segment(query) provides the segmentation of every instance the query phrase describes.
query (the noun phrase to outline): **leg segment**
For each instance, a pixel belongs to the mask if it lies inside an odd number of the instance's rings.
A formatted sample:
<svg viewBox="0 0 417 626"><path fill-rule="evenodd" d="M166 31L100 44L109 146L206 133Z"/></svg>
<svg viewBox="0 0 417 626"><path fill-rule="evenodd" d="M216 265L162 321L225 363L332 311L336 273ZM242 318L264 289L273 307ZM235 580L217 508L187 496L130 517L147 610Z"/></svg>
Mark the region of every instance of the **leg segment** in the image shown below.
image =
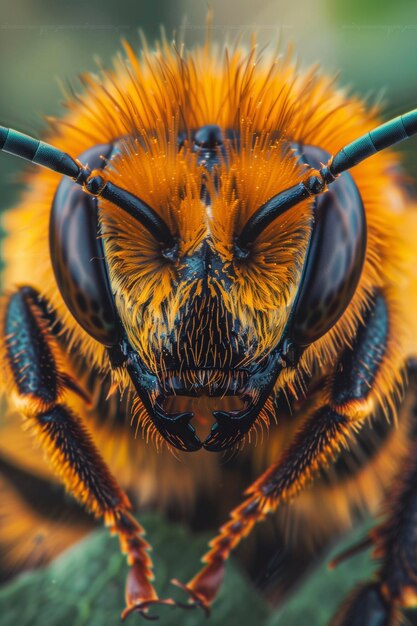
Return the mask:
<svg viewBox="0 0 417 626"><path fill-rule="evenodd" d="M126 554L130 567L126 588L126 608L122 613L123 618L135 610L145 616L150 605L157 603L173 604L172 600L159 600L152 584L152 563L148 553L149 546L143 537L144 531L129 513L131 506L127 497L118 485L100 455L84 425L65 403L64 396L67 388L82 394L75 381L61 371L59 353L55 339L51 332L51 315L46 302L31 287L23 287L9 297L4 310L3 330L4 340L3 354L10 391L18 408L23 415L26 425L40 442L55 471L63 481L68 491L84 504L95 516L103 518L110 531L119 535L122 552Z"/></svg>
<svg viewBox="0 0 417 626"><path fill-rule="evenodd" d="M335 459L342 446L347 446L349 440L359 429L364 420L372 414L376 407L376 393L373 388L375 380L385 363L384 359L388 342L388 315L385 300L381 294L376 294L372 306L358 331L354 346L346 349L336 367L333 379L328 382L327 401L323 406L314 411L301 428L290 446L279 461L264 473L246 492L247 498L241 505L232 511L230 521L220 528L220 532L210 543L211 549L204 557L205 566L186 586L176 580L172 581L189 593L189 602L199 605L207 612L218 592L223 578L225 564L231 552L250 531L257 522L263 519L283 502L288 502L308 483L319 470Z"/></svg>
<svg viewBox="0 0 417 626"><path fill-rule="evenodd" d="M361 586L350 595L334 617L331 626L364 626L370 624L374 626L394 626L402 622L402 609L417 608L417 457L416 453L417 435L414 431L407 455L400 467L387 498L385 509L385 520L371 531L367 539L361 544L349 550L336 559L332 566L350 556L363 547L374 546L373 557L380 564L374 580ZM411 374L415 394L416 382L416 371ZM414 416L417 412L415 407Z"/></svg>
<svg viewBox="0 0 417 626"><path fill-rule="evenodd" d="M281 502L287 502L294 497L321 467L325 467L336 455L342 445L346 445L349 437L354 431L355 426L344 417L339 415L328 407L325 407L309 418L307 423L298 435L279 463L267 470L246 492L248 496L241 505L230 513L231 520L221 527L219 533L210 543L211 550L202 558L206 565L186 586L174 579L173 583L188 592L193 603L202 607L208 615L210 606L217 594L223 580L225 564L232 550L236 548L240 541L250 533L254 525L265 518L267 514L274 511Z"/></svg>

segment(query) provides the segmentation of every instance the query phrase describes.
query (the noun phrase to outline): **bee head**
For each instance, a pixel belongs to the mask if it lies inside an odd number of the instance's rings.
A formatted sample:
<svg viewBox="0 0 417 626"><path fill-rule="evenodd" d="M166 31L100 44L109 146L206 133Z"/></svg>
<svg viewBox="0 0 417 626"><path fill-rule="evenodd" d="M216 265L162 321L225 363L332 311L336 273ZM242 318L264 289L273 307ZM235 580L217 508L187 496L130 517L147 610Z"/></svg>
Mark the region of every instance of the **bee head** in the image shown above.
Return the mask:
<svg viewBox="0 0 417 626"><path fill-rule="evenodd" d="M237 82L238 100L231 89L225 108L222 90L204 91L206 102L194 88L194 104L187 101L176 81L161 80L173 93L161 99L155 85L150 90L149 111L143 103L142 74L131 53L129 58L140 80L133 85L140 95L140 122L133 129L129 115L121 116L123 131L112 135L111 143L92 146L76 159L54 147L7 128L0 127L0 149L63 174L53 201L49 237L52 264L59 292L70 313L91 338L107 348L112 368L126 369L153 428L171 445L183 450L223 450L240 442L256 422L266 418L282 380L296 371L304 350L330 333L349 306L358 287L366 254L367 228L363 201L349 169L373 154L417 133L417 111L408 112L349 143L333 157L320 146L299 142L303 134L293 125L298 101L313 102L314 82L303 81L305 95L295 89L293 106L285 89L275 116L276 131L262 130L273 89L265 79L255 83ZM105 122L114 121L114 100L106 91ZM218 71L210 61L197 86ZM215 110L227 124L204 124ZM166 69L182 63L173 54ZM253 56L249 55L245 68L251 75ZM211 105L211 96L221 99L216 107ZM124 98L131 106L131 92Z"/></svg>
<svg viewBox="0 0 417 626"><path fill-rule="evenodd" d="M175 141L152 137L121 140L106 173L113 184L126 187L154 209L172 233L175 243L170 252L136 220L110 203L100 202L102 239L114 301L127 342L137 356L130 372L133 381L143 380L142 366L155 377L148 393L154 426L171 444L184 449L222 450L238 443L257 420L267 420L271 405L271 393L289 355L289 343L282 341L298 286L308 246L312 221L311 200L307 200L268 227L244 259L237 254L236 237L254 211L289 182L299 182L305 169L293 147L276 136L262 136L210 125L174 134ZM249 158L256 159L257 169L249 176L246 165ZM166 149L161 153L160 147L165 141Z"/></svg>

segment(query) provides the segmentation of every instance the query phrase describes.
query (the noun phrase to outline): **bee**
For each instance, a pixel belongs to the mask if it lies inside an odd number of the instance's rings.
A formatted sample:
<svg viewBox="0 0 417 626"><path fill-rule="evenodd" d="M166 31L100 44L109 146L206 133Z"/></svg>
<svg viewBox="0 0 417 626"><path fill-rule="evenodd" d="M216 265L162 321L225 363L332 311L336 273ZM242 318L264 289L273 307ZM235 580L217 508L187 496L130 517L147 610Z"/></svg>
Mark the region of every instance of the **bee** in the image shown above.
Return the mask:
<svg viewBox="0 0 417 626"><path fill-rule="evenodd" d="M19 205L6 213L4 292L0 306L2 387L11 414L20 414L65 489L117 535L129 565L123 619L134 612L149 618L154 605L175 605L173 598L160 598L153 585L152 563L143 529L133 516L130 491L142 502L178 502L187 491L190 499L220 473L219 453L233 449L254 459L262 471L211 543L202 568L188 584L172 579L187 595L188 603L209 612L221 586L228 556L260 521L288 506L302 511L309 524L343 527L360 502L373 511L385 493L390 509L368 539L381 565L377 578L354 592L333 623L358 625L380 619L392 624L401 609L417 603L415 540L410 524L416 515L416 475L410 401L417 344L416 203L391 146L417 133L417 109L382 124L377 111L342 91L318 70L301 71L289 55L260 57L256 45L218 48L209 41L190 51L163 40L152 51L145 42L140 56L125 42L125 57L118 58L113 69L82 77L83 92L68 95L66 116L52 120L46 142L0 126L0 149L44 167L27 176L27 188ZM5 427L1 454L28 469L40 468L27 452L19 454L16 431ZM342 470L361 450L362 442L369 442L357 468ZM174 456L196 458L184 468ZM263 429L271 437L254 446Z"/></svg>

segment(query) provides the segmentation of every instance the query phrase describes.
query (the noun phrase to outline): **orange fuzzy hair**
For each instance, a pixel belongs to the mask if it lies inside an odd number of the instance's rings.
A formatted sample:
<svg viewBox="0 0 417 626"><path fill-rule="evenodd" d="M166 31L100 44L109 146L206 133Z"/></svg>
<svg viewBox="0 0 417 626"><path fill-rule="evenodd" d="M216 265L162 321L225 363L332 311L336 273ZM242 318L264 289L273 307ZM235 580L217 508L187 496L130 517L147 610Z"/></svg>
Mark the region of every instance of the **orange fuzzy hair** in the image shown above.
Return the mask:
<svg viewBox="0 0 417 626"><path fill-rule="evenodd" d="M269 198L298 181L304 173L286 142L318 145L331 154L378 124L375 111L366 112L361 102L336 89L331 79L322 76L314 69L302 73L289 57L261 56L253 42L248 53L242 48L217 48L209 43L188 53L164 40L152 52L145 43L140 57L125 43L126 58L117 58L114 69L97 76L83 75L84 93L67 100L68 116L53 122L48 141L75 157L93 145L108 143L121 138L120 151L103 174L152 206L180 236L181 254L192 253L210 231L212 243L225 265L232 263L232 240L252 213ZM368 249L360 283L348 309L332 330L306 350L295 373L282 372L276 385L299 395L304 375L319 367L326 371L342 347L352 340L358 321L362 318L370 293L377 287L389 293L391 326L396 328L395 345L391 342L386 357L393 365L377 378L375 396L382 404L400 384L399 371L405 349L396 311L400 303L396 285L405 268L400 235L400 216L394 215L385 198L396 191L388 172L396 162L392 152L386 151L357 166L352 173L365 205L368 228ZM102 232L116 304L130 341L151 369L158 371L155 355L163 346L162 335L172 329L177 311L188 302L188 291L175 284L172 267L164 263L147 231L108 202L101 202ZM257 239L250 262L235 266L236 277L228 293L219 282L212 286L223 306L247 329L249 341L256 339L257 349L249 358L253 359L275 346L282 332L299 282L311 225L312 203L306 200L269 226ZM6 286L25 282L31 267L31 280L51 302L85 359L99 368L109 367L106 352L78 326L63 303L50 267L47 237L49 212L60 176L48 170L29 176L30 187L19 208L6 218ZM208 212L199 199L202 169L186 149L177 150L177 133L210 124L239 130L243 141L239 153L229 146L229 163L218 165L219 193L211 193L213 201ZM114 373L118 383L130 384L122 370ZM162 304L168 309L168 324L163 319ZM279 131L279 140L270 141L270 134ZM16 259L15 249L27 251ZM212 178L207 187L214 189ZM253 145L253 133L259 134Z"/></svg>

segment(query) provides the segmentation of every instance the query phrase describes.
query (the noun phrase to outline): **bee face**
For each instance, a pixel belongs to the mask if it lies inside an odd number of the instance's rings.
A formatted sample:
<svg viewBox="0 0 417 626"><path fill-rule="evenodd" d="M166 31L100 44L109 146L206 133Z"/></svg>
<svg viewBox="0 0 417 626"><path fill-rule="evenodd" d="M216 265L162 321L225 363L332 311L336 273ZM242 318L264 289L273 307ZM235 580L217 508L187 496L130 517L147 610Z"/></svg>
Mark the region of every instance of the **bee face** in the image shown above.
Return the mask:
<svg viewBox="0 0 417 626"><path fill-rule="evenodd" d="M155 153L152 136L122 139L109 145L93 147L81 156L93 166L99 166L118 183L118 178L153 205L175 238L176 246L168 252L134 220L82 193L74 183L62 181L53 202L50 232L51 254L58 285L70 311L91 336L110 347L120 347L139 395L160 434L180 449L197 450L203 444L190 421L194 416L195 398L217 398L210 421L215 420L203 443L208 450L221 450L235 444L248 432L256 419L261 416L284 367L295 367L304 347L315 341L331 328L351 299L361 271L366 235L361 198L349 174L327 197L315 225L311 220L311 202L301 203L265 231L243 257L237 253L237 235L263 195L248 193L273 181L276 188L300 177L303 164L316 166L325 153L321 149L290 144L273 135L243 134L211 124L165 139L166 152L160 152L161 138ZM249 158L255 181L246 181ZM338 268L332 280L332 265ZM201 419L207 426L207 414ZM167 172L174 173L168 182Z"/></svg>
<svg viewBox="0 0 417 626"><path fill-rule="evenodd" d="M157 243L133 220L127 219L111 206L102 205L102 238L115 305L127 341L135 353L135 362L141 364L132 375L141 394L148 396L150 411L159 432L180 449L199 449L202 443L193 425L207 431L211 421L214 430L205 433L204 447L214 450L223 449L237 442L250 428L262 411L283 363L282 359L270 356L285 326L308 242L310 213L307 205L297 215L285 219L266 245L262 242L254 249L250 260L239 262L234 258L234 231L236 221L243 220L248 200L238 169L242 155L241 140L230 130L210 125L176 135L175 152L170 145L168 155L162 158L152 150L152 142L119 143L118 152L109 167L110 176L119 184L121 178L136 195L140 188L145 201L157 208L175 235L178 245L176 258L166 258ZM268 169L282 170L283 154L273 147L274 161L269 157ZM150 374L146 390L137 380L143 378L143 367ZM170 187L166 180L166 171L175 172ZM286 251L284 243L289 237L295 244ZM156 201L155 190L169 190ZM259 276L264 269L268 278L260 284ZM285 168L296 175L293 161ZM263 152L254 146L252 140L251 151Z"/></svg>
<svg viewBox="0 0 417 626"><path fill-rule="evenodd" d="M298 315L295 328L291 315L301 279L311 238L311 201L299 206L267 230L243 261L235 254L236 233L252 209L244 181L239 175L239 164L250 155L257 166L258 185L273 176L279 189L279 177L296 180L302 170L300 156L294 148L272 136L262 139L251 133L250 144L235 131L208 125L178 136L170 164L141 145L133 151L122 146L112 166L115 177L130 181L137 196L150 189L146 201L155 206L155 189L166 189L166 171L174 172L171 190L160 198L158 209L178 241L176 258L166 258L157 244L132 221L117 218L112 207L103 207L102 225L104 246L117 310L128 342L135 352L136 369L131 374L139 393L148 396L151 415L158 430L171 444L186 450L208 449L218 451L236 444L250 429L256 419L264 417L268 401L283 369L289 365L294 368L302 351L292 340L291 330L303 336L308 332L307 343L322 335L335 321L335 312L328 314L333 300L310 279L310 307L302 306L302 311L312 311L314 326ZM346 271L328 286L328 290L351 277L347 260ZM331 239L339 232L337 221L331 224ZM336 317L352 296L341 299ZM139 381L144 379L143 368L148 372L146 390ZM323 270L317 257L313 264L319 274ZM353 238L354 244L362 245L361 235ZM158 184L158 166L165 179ZM320 289L320 302L313 303ZM330 257L326 249L326 267Z"/></svg>
<svg viewBox="0 0 417 626"><path fill-rule="evenodd" d="M265 416L266 405L285 367L295 368L304 348L325 334L336 322L351 299L361 271L366 240L366 230L360 194L348 172L325 199L314 223L311 217L311 202L300 203L268 228L243 257L237 247L237 234L263 195L247 193L273 180L276 187L299 177L303 164L315 166L327 156L321 149L289 144L274 136L260 137L254 132L243 138L238 132L210 125L175 135L175 142L166 141L166 153L153 151L152 137L120 140L110 145L94 147L81 156L117 182L120 178L155 207L175 238L176 246L168 252L133 219L83 193L74 183L63 180L53 202L50 232L51 250L56 279L69 310L92 337L123 354L112 361L126 362L133 383L158 432L173 445L184 450L223 450L239 442L256 420ZM204 424L203 443L192 424L193 418ZM254 163L253 180L246 181L248 157ZM173 172L169 182L165 173Z"/></svg>

